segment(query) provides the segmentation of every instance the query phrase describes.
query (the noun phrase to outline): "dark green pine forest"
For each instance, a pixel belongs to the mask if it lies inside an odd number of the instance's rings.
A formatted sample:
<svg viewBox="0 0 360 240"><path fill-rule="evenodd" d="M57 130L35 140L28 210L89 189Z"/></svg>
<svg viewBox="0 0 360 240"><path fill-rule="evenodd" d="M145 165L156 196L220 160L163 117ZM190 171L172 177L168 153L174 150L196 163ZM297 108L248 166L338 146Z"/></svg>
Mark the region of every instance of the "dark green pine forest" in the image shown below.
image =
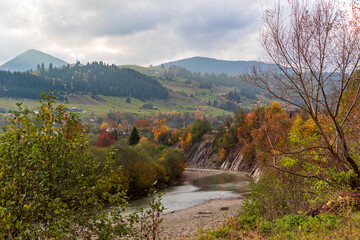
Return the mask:
<svg viewBox="0 0 360 240"><path fill-rule="evenodd" d="M86 65L77 64L73 66L66 66L59 68L52 68L51 65L48 69L40 68L36 71L23 73L17 72L0 71L0 96L5 97L16 97L36 99L40 98L39 93L53 90L56 95L65 100L66 95L74 93L79 94L87 94L124 97L129 96L142 100L151 99L168 99L169 95L167 89L154 79L131 69L124 68L120 69L114 65L108 65L101 62L94 62Z"/></svg>

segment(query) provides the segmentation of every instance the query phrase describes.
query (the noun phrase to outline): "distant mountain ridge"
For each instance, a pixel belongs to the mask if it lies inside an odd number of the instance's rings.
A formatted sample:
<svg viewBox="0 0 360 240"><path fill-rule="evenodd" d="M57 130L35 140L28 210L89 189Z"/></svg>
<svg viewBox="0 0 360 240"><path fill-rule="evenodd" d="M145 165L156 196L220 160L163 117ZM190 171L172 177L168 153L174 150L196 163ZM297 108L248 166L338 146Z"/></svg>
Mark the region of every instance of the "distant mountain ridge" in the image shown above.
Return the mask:
<svg viewBox="0 0 360 240"><path fill-rule="evenodd" d="M45 68L48 68L50 63L52 63L53 67L60 67L68 64L68 63L60 59L50 55L34 49L31 49L17 56L11 60L0 66L0 70L7 71L15 72L17 71L22 72L30 70L35 70L37 69L37 65L40 64L44 63Z"/></svg>
<svg viewBox="0 0 360 240"><path fill-rule="evenodd" d="M179 60L161 64L167 66L175 65L176 66L183 67L192 72L201 72L202 74L207 73L211 74L212 73L219 74L223 73L228 74L243 74L248 73L254 65L259 68L263 70L267 70L269 68L273 66L273 64L268 64L263 62L255 61L240 61L220 60L212 58L202 57L194 57L190 58ZM158 66L159 67L162 65Z"/></svg>

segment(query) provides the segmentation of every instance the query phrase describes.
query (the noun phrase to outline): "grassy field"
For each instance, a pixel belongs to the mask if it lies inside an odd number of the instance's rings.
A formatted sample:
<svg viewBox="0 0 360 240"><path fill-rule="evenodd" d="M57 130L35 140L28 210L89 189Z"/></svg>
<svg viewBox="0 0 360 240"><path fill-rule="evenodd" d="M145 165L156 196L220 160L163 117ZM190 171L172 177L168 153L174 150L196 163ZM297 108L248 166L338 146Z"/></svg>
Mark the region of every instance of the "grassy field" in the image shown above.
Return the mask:
<svg viewBox="0 0 360 240"><path fill-rule="evenodd" d="M131 103L127 103L125 97L99 96L106 101L96 101L89 96L83 95L77 97L76 103L69 102L68 107L71 108L78 108L83 110L83 114L87 115L92 113L98 116L108 113L110 111L128 112L136 114L155 115L158 111L165 112L180 111L195 112L196 109L200 109L207 115L211 114L215 116L222 115L230 115L233 113L215 108L202 105L200 100L186 101L179 97L174 93L172 98L165 102L160 100L153 100L144 102L135 98L131 98ZM8 111L12 111L17 109L16 103L22 102L23 106L27 106L32 109L35 109L39 104L39 100L4 98L0 98L0 108L4 108ZM153 104L154 109L144 109L143 104Z"/></svg>
<svg viewBox="0 0 360 240"><path fill-rule="evenodd" d="M155 78L164 86L169 89L170 97L168 100L148 100L145 102L131 97L131 103L127 103L125 97L98 96L101 98L99 99L95 99L85 95L68 96L70 109L73 107L83 109L83 114L87 115L93 113L97 116L105 114L110 111L131 112L129 113L151 115L156 114L159 109L161 112L184 111L193 113L199 108L206 116L211 114L215 116L224 115L232 115L232 112L226 111L210 106L208 106L206 102L210 100L212 104L215 100L221 102L220 97L216 95L219 93L227 93L234 89L221 86L214 86L212 90L199 88L199 83L194 81L190 84L185 85L185 79L178 77L174 77L172 81L163 80L161 77L164 70L159 68L137 66L131 65L124 65L119 68L130 68ZM8 111L17 109L16 104L18 102L22 102L27 106L31 108L38 106L39 101L26 99L0 98L0 108L4 108ZM242 107L249 107L256 106L257 102L251 101L242 103ZM143 104L153 104L154 108L152 109L144 109Z"/></svg>
<svg viewBox="0 0 360 240"><path fill-rule="evenodd" d="M4 108L8 110L13 110L17 109L17 108L16 104L22 102L23 104L23 106L27 106L30 108L34 108L38 106L39 105L39 101L35 100L25 99L4 98L0 98L0 108Z"/></svg>

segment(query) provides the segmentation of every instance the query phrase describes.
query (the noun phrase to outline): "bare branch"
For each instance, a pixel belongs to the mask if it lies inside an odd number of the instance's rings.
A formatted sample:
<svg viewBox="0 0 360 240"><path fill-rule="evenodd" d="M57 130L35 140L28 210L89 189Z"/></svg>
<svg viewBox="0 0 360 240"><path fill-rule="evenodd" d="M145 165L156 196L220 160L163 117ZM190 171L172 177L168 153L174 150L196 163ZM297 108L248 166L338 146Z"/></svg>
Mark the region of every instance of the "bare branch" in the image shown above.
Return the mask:
<svg viewBox="0 0 360 240"><path fill-rule="evenodd" d="M342 165L342 169L352 169L360 180L360 172L358 164L351 155L353 144L349 144L347 138L346 124L359 108L360 92L360 80L354 86L353 76L360 62L360 34L359 7L354 1L350 3L350 8L341 7L338 2L323 0L312 1L300 0L289 0L287 11L279 4L272 10L266 10L263 18L264 26L260 35L260 41L271 62L275 63L277 69L266 72L253 68L253 75L248 75L247 80L253 84L268 92L272 96L296 107L301 107L307 111L314 122L324 143L324 147L318 147L326 150L332 158L337 160L337 164ZM354 98L345 103L345 96L350 93L352 87L355 91ZM314 148L310 147L293 152L300 154ZM332 132L327 123L323 123L320 119L326 119L330 121Z"/></svg>
<svg viewBox="0 0 360 240"><path fill-rule="evenodd" d="M331 186L331 187L336 188L335 185L334 185L329 181L322 177L315 175L305 175L301 174L291 171L281 168L273 164L272 166L268 166L266 167L271 167L283 172L297 176L305 178L313 179L317 179L325 182Z"/></svg>

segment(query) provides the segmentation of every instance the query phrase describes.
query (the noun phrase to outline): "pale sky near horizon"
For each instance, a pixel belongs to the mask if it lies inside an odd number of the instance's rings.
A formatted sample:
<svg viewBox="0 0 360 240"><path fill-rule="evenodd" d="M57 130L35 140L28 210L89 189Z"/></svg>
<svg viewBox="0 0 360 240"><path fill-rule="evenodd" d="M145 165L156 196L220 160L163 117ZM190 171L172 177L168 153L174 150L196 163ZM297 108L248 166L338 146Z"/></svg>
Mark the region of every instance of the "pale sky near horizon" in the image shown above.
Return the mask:
<svg viewBox="0 0 360 240"><path fill-rule="evenodd" d="M145 66L151 64L155 65L165 62L195 56L201 56L229 60L260 60L262 51L257 39L261 23L261 15L267 0L101 0L63 0L59 1L49 0L0 0L0 65L20 54L30 49L36 49L47 53L71 63L79 59L83 63L102 60L107 63L120 65L125 64L136 64Z"/></svg>

